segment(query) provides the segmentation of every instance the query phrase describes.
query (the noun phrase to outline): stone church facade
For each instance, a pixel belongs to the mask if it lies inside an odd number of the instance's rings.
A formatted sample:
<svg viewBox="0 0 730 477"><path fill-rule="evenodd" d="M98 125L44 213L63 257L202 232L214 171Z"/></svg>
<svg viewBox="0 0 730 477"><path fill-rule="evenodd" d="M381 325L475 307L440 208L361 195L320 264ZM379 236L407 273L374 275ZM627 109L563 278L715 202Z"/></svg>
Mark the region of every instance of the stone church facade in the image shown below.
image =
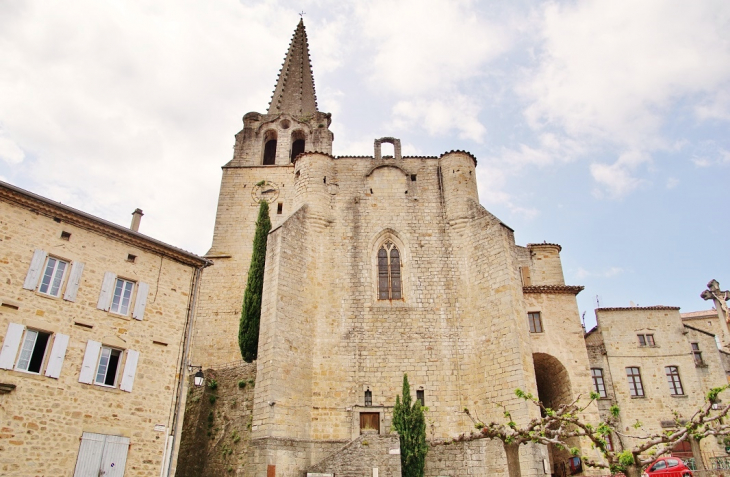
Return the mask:
<svg viewBox="0 0 730 477"><path fill-rule="evenodd" d="M361 434L364 425L386 435L389 431L392 407L406 372L413 389L428 407L429 438L450 438L474 428L462 409L475 409L483 419L501 419L503 404L523 423L537 412L513 394L516 388L539 394L546 403L556 406L592 389L591 373L575 296L583 288L564 284L559 244L516 245L512 230L479 204L475 170L477 159L466 151L450 151L437 156L402 157L398 138L376 139L373 157L332 156L331 115L318 111L304 24L300 22L291 41L267 114L246 113L243 130L237 134L233 159L224 166L212 247L206 257L215 263L203 276L195 326L191 362L206 367L241 361L236 338L259 201L268 200L273 226L268 241L251 437L252 475L297 476ZM522 451L523 468L542 474L544 461L563 459L536 445ZM393 143L394 156L382 156L381 143ZM595 405L586 411L589 420L599 421ZM494 462L503 460L499 447Z"/></svg>

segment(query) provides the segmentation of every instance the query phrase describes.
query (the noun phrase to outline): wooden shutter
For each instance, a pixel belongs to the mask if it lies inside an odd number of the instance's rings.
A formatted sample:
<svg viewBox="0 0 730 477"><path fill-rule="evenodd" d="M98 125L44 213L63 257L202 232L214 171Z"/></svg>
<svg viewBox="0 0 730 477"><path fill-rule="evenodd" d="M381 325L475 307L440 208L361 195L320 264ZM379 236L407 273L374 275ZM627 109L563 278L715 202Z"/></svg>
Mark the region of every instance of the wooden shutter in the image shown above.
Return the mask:
<svg viewBox="0 0 730 477"><path fill-rule="evenodd" d="M88 340L79 378L79 382L88 384L92 384L96 370L96 366L101 348L101 343L96 341Z"/></svg>
<svg viewBox="0 0 730 477"><path fill-rule="evenodd" d="M69 336L64 334L56 333L54 336L53 346L51 352L45 374L46 376L58 379L59 378L66 352L69 339Z"/></svg>
<svg viewBox="0 0 730 477"><path fill-rule="evenodd" d="M128 437L107 435L101 462L100 471L99 475L106 477L123 477L125 469L128 450L130 440Z"/></svg>
<svg viewBox="0 0 730 477"><path fill-rule="evenodd" d="M530 286L532 285L531 281L531 277L530 270L528 266L522 266L521 269L522 282L523 286Z"/></svg>
<svg viewBox="0 0 730 477"><path fill-rule="evenodd" d="M131 349L126 351L126 360L121 383L120 389L127 392L131 392L133 388L133 384L137 366L139 357L139 352Z"/></svg>
<svg viewBox="0 0 730 477"><path fill-rule="evenodd" d="M25 327L23 325L14 323L9 323L7 332L3 344L2 349L0 352L0 369L13 369L15 361Z"/></svg>
<svg viewBox="0 0 730 477"><path fill-rule="evenodd" d="M46 252L40 249L35 249L31 262L23 287L24 289L33 290L37 287L47 255Z"/></svg>
<svg viewBox="0 0 730 477"><path fill-rule="evenodd" d="M97 304L97 308L105 311L109 310L114 290L115 280L116 282L116 275L111 272L105 272L101 288L99 299Z"/></svg>
<svg viewBox="0 0 730 477"><path fill-rule="evenodd" d="M144 313L146 305L149 289L149 285L145 283L141 282L138 285L138 287L135 304L132 315L132 317L138 320L142 320Z"/></svg>
<svg viewBox="0 0 730 477"><path fill-rule="evenodd" d="M98 476L99 474L106 436L102 434L83 432L75 470L74 477L79 477Z"/></svg>
<svg viewBox="0 0 730 477"><path fill-rule="evenodd" d="M84 262L74 262L72 265L71 270L66 288L63 299L65 300L73 302L76 300L77 293L79 286L81 277L84 267Z"/></svg>

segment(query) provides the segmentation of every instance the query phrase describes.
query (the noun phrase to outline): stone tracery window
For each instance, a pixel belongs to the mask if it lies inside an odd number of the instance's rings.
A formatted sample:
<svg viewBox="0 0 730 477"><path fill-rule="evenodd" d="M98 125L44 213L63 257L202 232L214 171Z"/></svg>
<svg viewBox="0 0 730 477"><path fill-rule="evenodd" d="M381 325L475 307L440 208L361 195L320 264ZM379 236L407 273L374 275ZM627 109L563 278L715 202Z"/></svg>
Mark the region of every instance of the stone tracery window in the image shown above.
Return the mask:
<svg viewBox="0 0 730 477"><path fill-rule="evenodd" d="M399 300L402 298L401 287L401 266L400 253L395 245L391 241L386 241L380 248L378 252L378 300Z"/></svg>

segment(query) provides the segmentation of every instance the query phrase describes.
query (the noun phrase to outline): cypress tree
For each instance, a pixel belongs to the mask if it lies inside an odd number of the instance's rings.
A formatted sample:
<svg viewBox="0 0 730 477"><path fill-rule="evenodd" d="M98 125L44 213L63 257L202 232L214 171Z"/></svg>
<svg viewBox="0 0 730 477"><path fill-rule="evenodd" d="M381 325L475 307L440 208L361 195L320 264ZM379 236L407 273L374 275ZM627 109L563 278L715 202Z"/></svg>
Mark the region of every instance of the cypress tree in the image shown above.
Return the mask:
<svg viewBox="0 0 730 477"><path fill-rule="evenodd" d="M404 374L402 392L402 401L397 395L393 415L393 427L400 436L401 473L402 477L424 477L425 458L428 448L426 441L426 427L424 411L418 399L411 406L412 402L407 374Z"/></svg>
<svg viewBox="0 0 730 477"><path fill-rule="evenodd" d="M259 331L266 251L268 234L271 229L268 204L265 200L261 200L253 244L253 249L244 296L238 336L240 351L245 362L251 362L257 358Z"/></svg>

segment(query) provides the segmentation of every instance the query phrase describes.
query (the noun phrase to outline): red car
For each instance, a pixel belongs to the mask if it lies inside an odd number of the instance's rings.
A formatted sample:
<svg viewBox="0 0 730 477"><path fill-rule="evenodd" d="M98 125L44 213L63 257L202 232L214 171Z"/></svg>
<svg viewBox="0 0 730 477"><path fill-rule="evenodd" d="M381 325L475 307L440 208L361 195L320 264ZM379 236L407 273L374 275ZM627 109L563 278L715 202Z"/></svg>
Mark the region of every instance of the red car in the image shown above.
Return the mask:
<svg viewBox="0 0 730 477"><path fill-rule="evenodd" d="M682 460L676 457L669 456L659 458L653 462L643 474L644 477L662 476L663 477L689 477L694 476L692 472Z"/></svg>

